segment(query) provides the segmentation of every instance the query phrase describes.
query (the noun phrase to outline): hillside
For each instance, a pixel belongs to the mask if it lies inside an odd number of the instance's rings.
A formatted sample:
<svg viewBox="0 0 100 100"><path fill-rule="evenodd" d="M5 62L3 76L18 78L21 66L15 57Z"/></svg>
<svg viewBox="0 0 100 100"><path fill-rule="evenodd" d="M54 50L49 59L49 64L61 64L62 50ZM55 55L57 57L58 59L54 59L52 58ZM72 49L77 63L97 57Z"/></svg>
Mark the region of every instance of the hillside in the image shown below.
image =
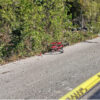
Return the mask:
<svg viewBox="0 0 100 100"><path fill-rule="evenodd" d="M17 59L35 55L40 53L40 52L44 53L44 52L48 51L47 44L49 44L52 42L56 41L60 41L64 43L69 42L67 43L71 44L95 37L100 31L100 0L0 0L0 63L4 63L4 61L11 61Z"/></svg>

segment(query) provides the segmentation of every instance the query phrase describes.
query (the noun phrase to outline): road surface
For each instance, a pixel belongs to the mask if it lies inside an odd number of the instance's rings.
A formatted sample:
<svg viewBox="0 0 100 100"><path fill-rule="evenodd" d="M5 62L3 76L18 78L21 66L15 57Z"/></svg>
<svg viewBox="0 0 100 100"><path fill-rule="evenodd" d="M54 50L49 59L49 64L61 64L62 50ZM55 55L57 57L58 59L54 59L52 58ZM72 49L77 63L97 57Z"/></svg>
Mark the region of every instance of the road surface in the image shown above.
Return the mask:
<svg viewBox="0 0 100 100"><path fill-rule="evenodd" d="M63 96L77 86L97 73L100 72L100 37L97 38L92 40L90 40L80 43L78 43L72 46L69 46L64 48L64 53L62 54L57 53L53 54L48 54L50 53L44 54L46 55L32 57L22 60L21 60L11 63L1 66L0 67L0 99L58 99ZM98 90L96 89L94 93Z"/></svg>

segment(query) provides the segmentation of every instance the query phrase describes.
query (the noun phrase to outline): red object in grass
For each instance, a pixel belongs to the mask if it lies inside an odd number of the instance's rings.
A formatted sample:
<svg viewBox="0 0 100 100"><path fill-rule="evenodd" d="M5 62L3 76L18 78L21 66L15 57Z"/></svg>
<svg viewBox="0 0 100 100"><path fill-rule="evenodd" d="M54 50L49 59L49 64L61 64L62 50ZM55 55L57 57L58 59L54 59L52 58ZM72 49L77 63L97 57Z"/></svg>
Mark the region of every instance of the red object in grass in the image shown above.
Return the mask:
<svg viewBox="0 0 100 100"><path fill-rule="evenodd" d="M57 48L57 46L51 46L52 50L53 49Z"/></svg>
<svg viewBox="0 0 100 100"><path fill-rule="evenodd" d="M52 42L51 45L51 49L57 51L63 48L63 46L62 42Z"/></svg>
<svg viewBox="0 0 100 100"><path fill-rule="evenodd" d="M51 44L53 45L57 43L58 42L52 42Z"/></svg>

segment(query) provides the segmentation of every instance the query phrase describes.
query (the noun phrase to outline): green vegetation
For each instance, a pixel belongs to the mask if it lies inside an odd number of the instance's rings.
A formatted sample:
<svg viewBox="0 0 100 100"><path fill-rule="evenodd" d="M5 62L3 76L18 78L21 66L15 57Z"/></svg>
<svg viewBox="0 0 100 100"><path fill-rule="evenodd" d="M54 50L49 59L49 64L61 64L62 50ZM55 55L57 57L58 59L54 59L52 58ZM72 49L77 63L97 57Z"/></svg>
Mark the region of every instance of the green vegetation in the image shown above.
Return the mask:
<svg viewBox="0 0 100 100"><path fill-rule="evenodd" d="M38 54L39 53L48 51L47 49L47 45L48 43L56 41L69 42L70 44L85 40L96 36L96 34L100 32L100 1L98 0L0 0L0 64L4 61L8 61L17 59L21 57L21 58ZM71 29L73 28L82 27L82 29L85 25L88 29L89 30L85 32L81 31L76 31L72 32Z"/></svg>

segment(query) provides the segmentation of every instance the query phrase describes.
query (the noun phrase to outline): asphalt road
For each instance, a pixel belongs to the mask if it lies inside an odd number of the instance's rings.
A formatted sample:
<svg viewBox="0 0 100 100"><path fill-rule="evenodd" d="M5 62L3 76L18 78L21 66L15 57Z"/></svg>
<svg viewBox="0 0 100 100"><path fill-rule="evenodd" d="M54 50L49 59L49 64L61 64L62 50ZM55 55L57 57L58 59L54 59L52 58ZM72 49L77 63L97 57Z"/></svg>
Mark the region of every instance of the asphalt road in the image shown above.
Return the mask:
<svg viewBox="0 0 100 100"><path fill-rule="evenodd" d="M18 61L1 66L0 67L0 99L58 99L63 96L68 92L83 82L88 79L92 76L99 72L100 72L100 37L95 39L73 45L74 46L69 46L64 48L64 53L62 54L57 53L51 54L47 53L47 54L41 56L37 56Z"/></svg>

